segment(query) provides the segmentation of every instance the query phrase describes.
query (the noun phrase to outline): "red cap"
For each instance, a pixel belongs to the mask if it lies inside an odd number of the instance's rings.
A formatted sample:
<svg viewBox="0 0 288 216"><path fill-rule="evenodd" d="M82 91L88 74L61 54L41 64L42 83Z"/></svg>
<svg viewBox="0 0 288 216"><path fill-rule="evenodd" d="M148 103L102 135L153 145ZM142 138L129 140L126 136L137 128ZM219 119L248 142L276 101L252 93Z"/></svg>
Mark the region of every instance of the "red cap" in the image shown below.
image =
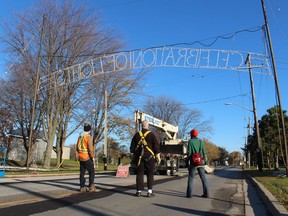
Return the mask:
<svg viewBox="0 0 288 216"><path fill-rule="evenodd" d="M198 131L194 129L190 131L191 138L192 137L197 137L198 135Z"/></svg>

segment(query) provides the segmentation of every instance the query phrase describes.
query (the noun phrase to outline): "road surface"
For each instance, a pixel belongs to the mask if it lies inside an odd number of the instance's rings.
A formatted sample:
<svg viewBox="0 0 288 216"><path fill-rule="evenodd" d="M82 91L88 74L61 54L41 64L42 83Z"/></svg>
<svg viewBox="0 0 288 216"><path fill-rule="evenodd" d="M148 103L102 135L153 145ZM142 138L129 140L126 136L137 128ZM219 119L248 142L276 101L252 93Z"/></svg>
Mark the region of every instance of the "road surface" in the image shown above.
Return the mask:
<svg viewBox="0 0 288 216"><path fill-rule="evenodd" d="M74 216L79 215L122 216L160 215L171 216L179 215L183 216L188 215L252 215L271 215L266 206L261 200L252 184L248 183L243 177L241 169L236 167L222 167L216 169L215 174L207 174L210 193L210 198L202 198L202 186L198 174L194 181L193 198L186 198L187 174L187 169L180 170L179 176L164 176L156 175L153 191L156 195L154 198L147 198L144 192L142 197L135 197L135 175L125 178L120 178L111 173L97 174L95 178L97 192L92 193L79 193L79 182L78 175L68 176L9 178L0 179L1 184L0 191L0 215L19 215L23 216L28 215L47 215L51 216L55 215Z"/></svg>

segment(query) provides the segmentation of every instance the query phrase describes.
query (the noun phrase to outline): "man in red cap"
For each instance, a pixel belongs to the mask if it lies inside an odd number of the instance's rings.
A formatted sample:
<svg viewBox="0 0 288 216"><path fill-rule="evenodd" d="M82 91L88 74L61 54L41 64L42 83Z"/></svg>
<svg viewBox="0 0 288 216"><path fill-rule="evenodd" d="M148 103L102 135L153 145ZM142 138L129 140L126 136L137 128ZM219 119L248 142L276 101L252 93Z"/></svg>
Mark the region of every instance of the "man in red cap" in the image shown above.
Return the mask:
<svg viewBox="0 0 288 216"><path fill-rule="evenodd" d="M191 138L188 142L188 149L187 158L189 166L188 167L189 174L188 179L187 190L186 194L187 198L191 198L193 195L193 181L195 176L196 170L197 170L201 180L203 188L203 195L202 193L201 197L207 198L209 197L208 184L206 179L205 170L205 166L207 163L206 154L203 141L199 140L198 137L198 131L194 129L190 131L190 134ZM192 155L196 153L200 153L202 158L203 159L201 164L197 164L193 162Z"/></svg>

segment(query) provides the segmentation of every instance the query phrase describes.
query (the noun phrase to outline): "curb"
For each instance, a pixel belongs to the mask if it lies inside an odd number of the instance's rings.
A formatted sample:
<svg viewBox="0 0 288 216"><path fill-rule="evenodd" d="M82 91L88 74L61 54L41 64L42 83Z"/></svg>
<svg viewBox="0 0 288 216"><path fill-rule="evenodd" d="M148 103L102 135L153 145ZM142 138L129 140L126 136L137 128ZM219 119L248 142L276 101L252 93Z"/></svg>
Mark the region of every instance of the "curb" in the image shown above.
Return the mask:
<svg viewBox="0 0 288 216"><path fill-rule="evenodd" d="M263 185L254 178L250 176L248 178L255 186L260 196L265 203L268 207L271 213L275 216L288 216L288 212L283 205L281 205L279 201L273 196L271 192L266 189Z"/></svg>

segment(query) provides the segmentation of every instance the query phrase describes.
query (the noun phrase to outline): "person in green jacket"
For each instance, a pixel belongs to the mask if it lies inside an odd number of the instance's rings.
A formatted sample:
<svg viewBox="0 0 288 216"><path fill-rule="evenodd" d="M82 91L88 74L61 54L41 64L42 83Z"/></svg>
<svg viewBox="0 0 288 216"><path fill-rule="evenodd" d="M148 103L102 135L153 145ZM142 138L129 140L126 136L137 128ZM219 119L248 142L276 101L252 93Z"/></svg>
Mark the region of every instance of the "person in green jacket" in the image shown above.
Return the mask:
<svg viewBox="0 0 288 216"><path fill-rule="evenodd" d="M203 193L200 197L207 198L209 197L208 185L205 173L205 166L207 163L206 154L203 141L199 140L198 137L198 131L194 129L190 131L190 134L191 138L188 142L188 147L187 158L189 166L188 167L189 174L188 179L187 190L186 194L187 198L192 198L193 194L193 181L195 176L196 170L197 170L201 180L203 189ZM195 165L193 161L192 160L192 155L195 153L200 153L203 159L202 164L203 165Z"/></svg>

